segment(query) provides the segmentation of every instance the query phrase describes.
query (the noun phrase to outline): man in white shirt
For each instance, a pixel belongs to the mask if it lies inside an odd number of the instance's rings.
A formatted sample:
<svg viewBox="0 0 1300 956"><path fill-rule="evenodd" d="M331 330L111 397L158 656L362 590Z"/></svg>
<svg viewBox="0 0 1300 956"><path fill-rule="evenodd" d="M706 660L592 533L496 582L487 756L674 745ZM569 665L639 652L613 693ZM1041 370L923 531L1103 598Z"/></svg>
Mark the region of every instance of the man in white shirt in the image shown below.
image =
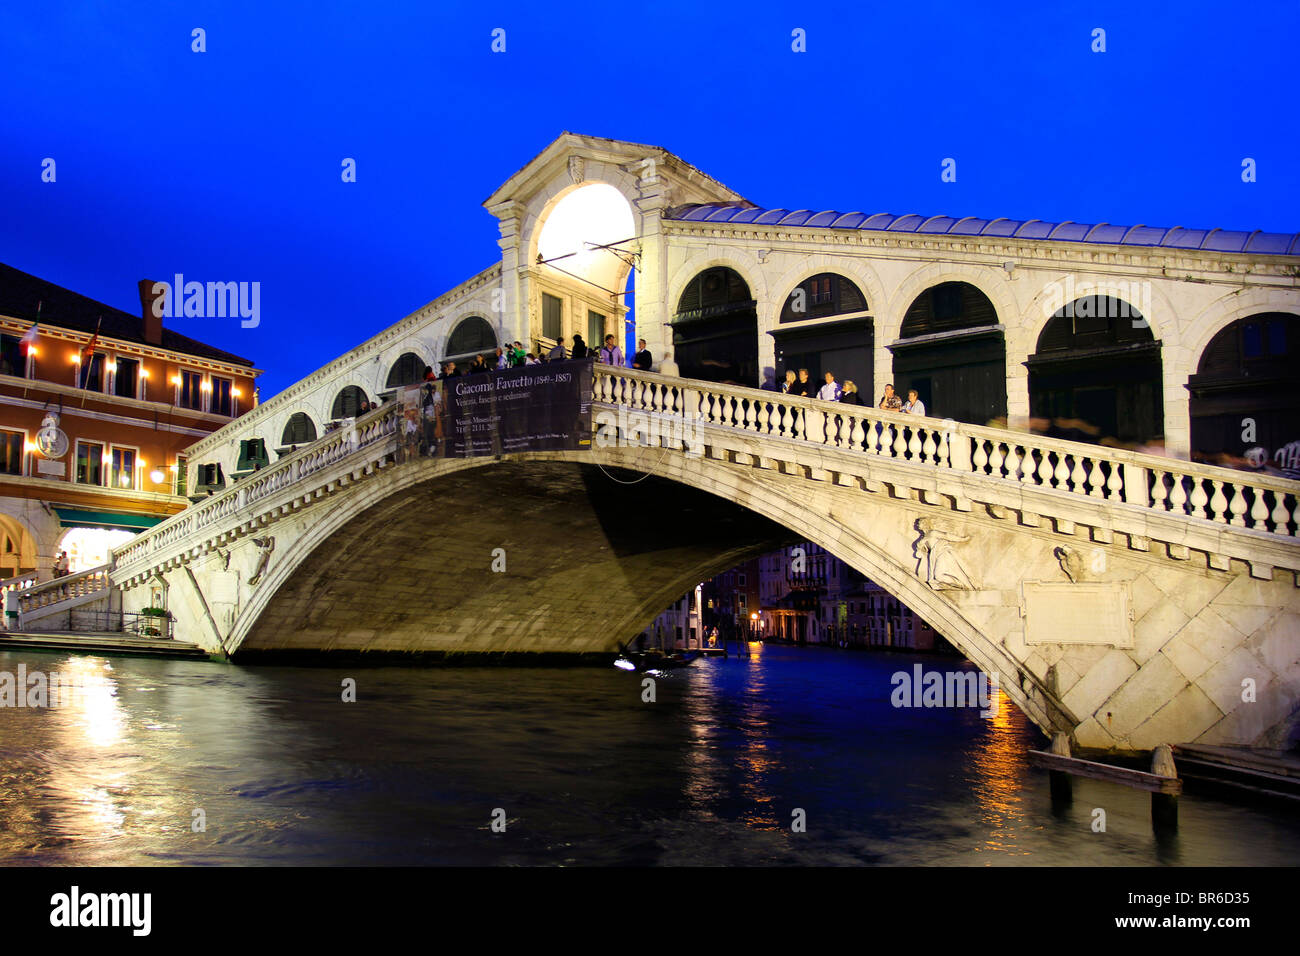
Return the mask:
<svg viewBox="0 0 1300 956"><path fill-rule="evenodd" d="M920 400L917 390L913 389L909 389L908 394L908 401L904 404L903 411L909 414L921 416L926 416L926 409L924 403Z"/></svg>
<svg viewBox="0 0 1300 956"><path fill-rule="evenodd" d="M841 396L841 388L834 378L834 374L828 371L824 376L826 384L822 386L817 395L818 398L825 401L839 401Z"/></svg>

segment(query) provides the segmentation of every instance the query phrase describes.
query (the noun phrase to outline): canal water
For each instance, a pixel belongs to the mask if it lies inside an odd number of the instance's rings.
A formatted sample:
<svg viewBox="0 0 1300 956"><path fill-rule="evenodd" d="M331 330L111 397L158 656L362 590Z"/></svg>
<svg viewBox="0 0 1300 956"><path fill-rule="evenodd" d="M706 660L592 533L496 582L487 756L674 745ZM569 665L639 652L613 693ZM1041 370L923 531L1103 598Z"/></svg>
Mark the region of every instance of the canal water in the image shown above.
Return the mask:
<svg viewBox="0 0 1300 956"><path fill-rule="evenodd" d="M0 652L0 669L102 675L108 680L66 708L0 708L0 862L11 865L260 864L752 865L777 864L1149 865L1290 865L1300 858L1300 821L1284 812L1184 796L1177 835L1156 839L1149 823L1149 795L1094 781L1077 781L1072 806L1053 812L1045 772L1027 766L1025 751L1043 738L1006 699L988 720L973 709L902 709L889 704L894 672L968 666L942 658L804 648L760 647L751 659L710 659L656 680L654 703L642 701L642 676L604 667L283 668ZM346 678L356 679L356 703L341 701ZM1105 832L1094 832L1095 809L1105 810Z"/></svg>

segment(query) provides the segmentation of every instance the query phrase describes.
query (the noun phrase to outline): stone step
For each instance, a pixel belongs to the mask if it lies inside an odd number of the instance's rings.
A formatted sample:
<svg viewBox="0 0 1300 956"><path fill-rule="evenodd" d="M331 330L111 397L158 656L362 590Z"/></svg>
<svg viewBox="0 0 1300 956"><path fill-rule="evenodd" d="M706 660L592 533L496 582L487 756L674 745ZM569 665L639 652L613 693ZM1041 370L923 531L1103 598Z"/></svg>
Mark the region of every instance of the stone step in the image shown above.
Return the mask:
<svg viewBox="0 0 1300 956"><path fill-rule="evenodd" d="M53 650L80 653L111 654L205 660L210 658L209 653L196 645L183 642L110 632L14 632L0 634L0 650Z"/></svg>

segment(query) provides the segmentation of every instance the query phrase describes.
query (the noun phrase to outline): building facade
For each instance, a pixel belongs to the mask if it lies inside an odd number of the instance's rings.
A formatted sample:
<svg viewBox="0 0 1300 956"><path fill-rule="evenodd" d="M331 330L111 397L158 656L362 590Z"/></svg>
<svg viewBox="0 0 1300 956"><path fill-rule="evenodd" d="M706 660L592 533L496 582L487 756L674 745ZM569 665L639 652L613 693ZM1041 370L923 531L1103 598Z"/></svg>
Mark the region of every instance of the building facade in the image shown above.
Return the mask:
<svg viewBox="0 0 1300 956"><path fill-rule="evenodd" d="M5 265L0 265L0 562L0 579L48 577L59 552L67 551L71 572L103 564L111 547L183 508L195 490L187 481L184 449L254 406L256 370L251 362L167 329L153 311L152 282L141 282L141 314L130 314Z"/></svg>

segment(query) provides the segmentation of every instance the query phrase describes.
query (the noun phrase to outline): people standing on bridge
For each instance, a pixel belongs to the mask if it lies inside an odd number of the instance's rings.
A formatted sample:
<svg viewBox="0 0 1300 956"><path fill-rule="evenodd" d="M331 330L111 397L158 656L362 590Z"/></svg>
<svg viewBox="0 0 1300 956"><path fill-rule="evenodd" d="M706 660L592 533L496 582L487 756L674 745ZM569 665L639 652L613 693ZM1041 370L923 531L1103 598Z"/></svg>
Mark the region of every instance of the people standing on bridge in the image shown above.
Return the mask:
<svg viewBox="0 0 1300 956"><path fill-rule="evenodd" d="M69 572L70 562L66 551L61 551L54 562L53 573L53 577L59 577L66 576Z"/></svg>
<svg viewBox="0 0 1300 956"><path fill-rule="evenodd" d="M892 384L887 384L884 388L884 393L878 407L883 410L896 411L901 411L903 403L901 398L896 395Z"/></svg>
<svg viewBox="0 0 1300 956"><path fill-rule="evenodd" d="M651 354L647 347L646 339L640 339L638 342L638 351L635 353L632 364L633 368L644 371L650 371L653 363Z"/></svg>
<svg viewBox="0 0 1300 956"><path fill-rule="evenodd" d="M851 380L845 380L840 401L845 404L864 406L865 404L859 392L855 383Z"/></svg>
<svg viewBox="0 0 1300 956"><path fill-rule="evenodd" d="M565 345L565 340L562 336L556 339L556 344L547 355L547 362L563 361L568 357Z"/></svg>
<svg viewBox="0 0 1300 956"><path fill-rule="evenodd" d="M785 380L779 388L782 393L792 394L797 381L797 376L795 370L791 369L787 369L785 373Z"/></svg>
<svg viewBox="0 0 1300 956"><path fill-rule="evenodd" d="M423 380L427 382L436 380L440 376L436 376L431 366L426 365L423 372Z"/></svg>
<svg viewBox="0 0 1300 956"><path fill-rule="evenodd" d="M527 366L539 365L541 363L535 355L531 352L526 354L524 365Z"/></svg>
<svg viewBox="0 0 1300 956"><path fill-rule="evenodd" d="M836 381L832 372L828 371L824 375L825 383L818 392L817 398L826 401L839 401L841 397L842 389Z"/></svg>
<svg viewBox="0 0 1300 956"><path fill-rule="evenodd" d="M622 349L617 345L615 336L611 334L607 334L604 339L604 343L599 354L599 359L602 363L620 367L624 365L624 359Z"/></svg>
<svg viewBox="0 0 1300 956"><path fill-rule="evenodd" d="M495 369L499 371L507 369L510 364L508 356L503 348L499 347L495 351Z"/></svg>
<svg viewBox="0 0 1300 956"><path fill-rule="evenodd" d="M573 337L573 344L571 354L571 359L585 359L588 354L588 349L585 342L579 333L575 333Z"/></svg>
<svg viewBox="0 0 1300 956"><path fill-rule="evenodd" d="M919 392L915 389L909 389L908 394L908 401L904 404L903 411L908 414L922 416L926 416L926 408L923 402L919 398Z"/></svg>
<svg viewBox="0 0 1300 956"><path fill-rule="evenodd" d="M680 374L678 366L671 352L666 352L660 364L659 374L666 375L677 376Z"/></svg>
<svg viewBox="0 0 1300 956"><path fill-rule="evenodd" d="M814 387L809 377L808 369L801 367L798 371L798 378L787 394L809 397L812 397L814 393Z"/></svg>

